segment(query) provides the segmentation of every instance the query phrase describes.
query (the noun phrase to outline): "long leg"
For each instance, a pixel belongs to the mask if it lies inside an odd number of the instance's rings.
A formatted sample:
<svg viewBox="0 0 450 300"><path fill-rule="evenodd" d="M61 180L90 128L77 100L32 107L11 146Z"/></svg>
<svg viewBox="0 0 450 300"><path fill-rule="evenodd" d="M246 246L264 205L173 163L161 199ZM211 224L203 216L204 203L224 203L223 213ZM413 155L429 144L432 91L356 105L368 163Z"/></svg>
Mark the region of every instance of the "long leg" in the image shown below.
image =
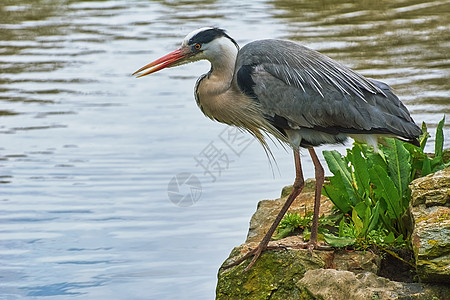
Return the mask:
<svg viewBox="0 0 450 300"><path fill-rule="evenodd" d="M310 244L309 248L311 249L315 247L317 243L318 225L320 202L322 188L324 181L324 170L313 148L308 148L311 157L315 168L315 177L316 181L315 190L315 197L313 217L312 224L310 240Z"/></svg>
<svg viewBox="0 0 450 300"><path fill-rule="evenodd" d="M250 269L264 250L266 249L269 242L278 225L293 202L303 189L304 185L304 180L301 166L301 162L300 158L299 149L294 149L294 159L295 163L296 175L295 180L293 185L293 189L279 213L270 228L257 247L249 252L241 258L234 262L222 268L229 268L233 266L238 265L253 255L253 258L249 265L245 269L246 271Z"/></svg>

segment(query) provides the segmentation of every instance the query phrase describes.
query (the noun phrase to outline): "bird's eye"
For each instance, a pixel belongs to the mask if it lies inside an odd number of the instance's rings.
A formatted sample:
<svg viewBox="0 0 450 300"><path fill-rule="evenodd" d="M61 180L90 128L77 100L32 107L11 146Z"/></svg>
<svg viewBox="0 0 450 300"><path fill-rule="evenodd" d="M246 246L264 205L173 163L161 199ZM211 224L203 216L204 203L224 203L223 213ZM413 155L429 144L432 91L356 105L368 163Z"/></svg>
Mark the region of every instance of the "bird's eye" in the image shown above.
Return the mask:
<svg viewBox="0 0 450 300"><path fill-rule="evenodd" d="M194 45L194 47L196 50L200 50L201 48L201 44L198 43Z"/></svg>

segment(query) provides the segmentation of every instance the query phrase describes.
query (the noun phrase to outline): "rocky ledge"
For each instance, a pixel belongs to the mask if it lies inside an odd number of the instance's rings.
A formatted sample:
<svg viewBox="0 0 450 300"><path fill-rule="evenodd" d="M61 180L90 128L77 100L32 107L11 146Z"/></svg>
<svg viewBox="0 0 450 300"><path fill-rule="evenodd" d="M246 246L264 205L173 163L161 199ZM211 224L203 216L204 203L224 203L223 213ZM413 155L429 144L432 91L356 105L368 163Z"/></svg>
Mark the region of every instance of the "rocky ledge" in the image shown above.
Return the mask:
<svg viewBox="0 0 450 300"><path fill-rule="evenodd" d="M410 186L412 194L411 210L415 225L413 236L413 244L416 268L412 270L410 266L387 254L381 255L368 251L357 251L351 252L340 249L321 251L316 250L312 253L297 246L303 242L301 236L291 236L268 244L277 250L266 250L249 271L243 271L248 261L229 269L219 269L216 299L393 299L450 299L450 168L413 181ZM251 219L249 233L245 243L235 248L224 263L226 265L255 247L271 224L288 193L285 188L280 199L272 200L264 200L259 202L257 210ZM314 180L308 180L303 192L295 201L289 211L302 213L312 210L314 191ZM330 212L332 205L327 197L322 196L321 214L326 214Z"/></svg>

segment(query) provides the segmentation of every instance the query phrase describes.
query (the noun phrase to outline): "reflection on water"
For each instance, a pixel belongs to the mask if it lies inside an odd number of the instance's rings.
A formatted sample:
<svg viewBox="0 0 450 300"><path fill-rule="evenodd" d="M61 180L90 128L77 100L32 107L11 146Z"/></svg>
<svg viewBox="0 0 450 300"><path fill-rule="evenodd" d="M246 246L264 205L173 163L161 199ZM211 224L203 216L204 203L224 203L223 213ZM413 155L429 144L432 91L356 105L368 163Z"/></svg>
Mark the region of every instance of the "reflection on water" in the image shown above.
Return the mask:
<svg viewBox="0 0 450 300"><path fill-rule="evenodd" d="M397 1L391 2L355 1L231 1L224 4L218 1L30 1L2 0L0 8L0 175L0 298L13 299L49 296L91 299L148 299L203 299L213 298L217 268L232 248L244 240L248 222L258 200L276 197L282 186L292 181L293 171L290 154L281 149L274 150L278 166L273 175L263 151L256 143L251 144L216 181L212 182L196 165L194 157L212 142L219 143L224 127L203 117L196 106L192 91L196 78L210 68L205 62L155 74L153 78L138 80L128 76L138 67L178 46L185 34L198 27L216 25L225 28L242 45L254 39L271 37L292 39L318 50L369 76L390 83L409 108L417 122L427 121L432 133L441 116L450 111L449 78L449 1ZM194 206L186 208L175 207L168 199L168 184L175 175L183 172L194 173L201 181L202 197ZM312 171L306 166L306 177L313 177ZM446 147L450 145L447 128Z"/></svg>

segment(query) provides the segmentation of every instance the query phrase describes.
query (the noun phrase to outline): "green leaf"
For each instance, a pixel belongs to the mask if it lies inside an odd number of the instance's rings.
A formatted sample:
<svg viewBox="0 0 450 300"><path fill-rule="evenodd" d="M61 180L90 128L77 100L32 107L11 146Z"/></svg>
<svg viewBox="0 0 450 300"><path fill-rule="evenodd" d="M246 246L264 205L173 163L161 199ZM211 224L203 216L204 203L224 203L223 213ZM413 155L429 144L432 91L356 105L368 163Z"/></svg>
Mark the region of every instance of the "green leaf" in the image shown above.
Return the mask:
<svg viewBox="0 0 450 300"><path fill-rule="evenodd" d="M366 152L367 162L368 169L372 168L374 165L378 165L382 167L386 170L387 170L387 163L385 159L384 155L382 151L384 148L385 147L380 147L380 151L378 153L371 151Z"/></svg>
<svg viewBox="0 0 450 300"><path fill-rule="evenodd" d="M443 154L443 145L444 141L443 128L445 121L445 115L442 120L439 122L436 130L435 149L435 157L438 158L442 158Z"/></svg>
<svg viewBox="0 0 450 300"><path fill-rule="evenodd" d="M376 228L378 224L379 220L380 202L377 202L374 207L371 213L371 217L370 222L367 229L367 232L370 232Z"/></svg>
<svg viewBox="0 0 450 300"><path fill-rule="evenodd" d="M417 171L421 170L420 171L420 174L422 174L423 165L424 161L427 157L427 156L423 151L422 149L413 145L408 143L404 143L403 146L408 150L410 154L411 170L409 182L415 179L417 175Z"/></svg>
<svg viewBox="0 0 450 300"><path fill-rule="evenodd" d="M334 247L344 247L349 246L355 244L356 240L356 239L348 237L338 237L331 234L326 233L322 234L324 235L325 242Z"/></svg>
<svg viewBox="0 0 450 300"><path fill-rule="evenodd" d="M330 184L326 184L323 186L322 193L329 198L338 209L344 213L348 213L351 209L351 202L346 191L347 191L341 174L337 173L336 175L330 178Z"/></svg>
<svg viewBox="0 0 450 300"><path fill-rule="evenodd" d="M363 230L363 223L357 213L356 209L353 209L352 212L352 220L354 224L356 231L357 237L358 235L359 237Z"/></svg>
<svg viewBox="0 0 450 300"><path fill-rule="evenodd" d="M427 126L425 122L423 122L422 125L422 134L419 138L420 146L420 148L422 151L423 152L426 145L426 143L430 135L428 132Z"/></svg>
<svg viewBox="0 0 450 300"><path fill-rule="evenodd" d="M290 226L288 226L284 228L280 230L280 228L278 231L276 235L272 237L272 240L279 240L284 238L288 236L295 231L296 227Z"/></svg>
<svg viewBox="0 0 450 300"><path fill-rule="evenodd" d="M366 210L368 206L367 206L365 202L359 202L354 208L354 209L358 215L359 216L363 219L365 218L366 214Z"/></svg>
<svg viewBox="0 0 450 300"><path fill-rule="evenodd" d="M333 151L323 151L323 154L326 161L330 170L333 174L339 173L345 177L343 178L346 182L351 183L351 179L352 180L350 171L348 167L348 164L339 152L335 150L331 150Z"/></svg>
<svg viewBox="0 0 450 300"><path fill-rule="evenodd" d="M370 175L372 181L376 187L374 190L374 194L379 198L383 198L387 205L387 212L390 218L399 220L403 212L400 206L401 202L400 194L396 187L394 183L383 168L377 165L375 165L371 170Z"/></svg>
<svg viewBox="0 0 450 300"><path fill-rule="evenodd" d="M370 206L367 206L365 211L365 215L363 219L363 228L362 235L365 237L368 231L370 222L371 222L372 216L372 210Z"/></svg>
<svg viewBox="0 0 450 300"><path fill-rule="evenodd" d="M392 231L384 238L384 242L389 244L390 243L394 243L395 241L395 237L393 232Z"/></svg>
<svg viewBox="0 0 450 300"><path fill-rule="evenodd" d="M381 221L384 226L388 231L398 233L393 223L391 218L388 215L386 210L387 208L387 203L386 205L385 201L383 201L379 203L383 205L380 206L380 211L379 216ZM382 206L386 207L386 209L382 209Z"/></svg>
<svg viewBox="0 0 450 300"><path fill-rule="evenodd" d="M353 207L357 202L357 196L353 188L352 181L352 176L348 166L347 162L341 155L338 151L333 150L331 151L323 151L323 154L326 161L331 172L333 173L335 178L331 178L332 184L337 184L341 190L340 192L343 193L345 192L348 199ZM334 204L339 207L337 203ZM334 203L332 198L331 198Z"/></svg>
<svg viewBox="0 0 450 300"><path fill-rule="evenodd" d="M395 240L396 243L400 244L404 243L404 241L403 234L400 234Z"/></svg>
<svg viewBox="0 0 450 300"><path fill-rule="evenodd" d="M425 176L431 173L432 171L431 164L431 160L427 157L425 157L423 161L422 168L421 176Z"/></svg>
<svg viewBox="0 0 450 300"><path fill-rule="evenodd" d="M389 175L395 185L397 189L400 193L400 199L407 195L411 169L410 158L410 154L408 150L404 147L402 142L396 139L389 138L385 140L389 147L384 147L384 150L388 164Z"/></svg>
<svg viewBox="0 0 450 300"><path fill-rule="evenodd" d="M351 161L354 168L354 172L353 172L355 179L356 187L361 198L363 199L369 194L370 186L370 178L367 164L366 159L362 156L361 149L357 144L352 148L351 155Z"/></svg>

